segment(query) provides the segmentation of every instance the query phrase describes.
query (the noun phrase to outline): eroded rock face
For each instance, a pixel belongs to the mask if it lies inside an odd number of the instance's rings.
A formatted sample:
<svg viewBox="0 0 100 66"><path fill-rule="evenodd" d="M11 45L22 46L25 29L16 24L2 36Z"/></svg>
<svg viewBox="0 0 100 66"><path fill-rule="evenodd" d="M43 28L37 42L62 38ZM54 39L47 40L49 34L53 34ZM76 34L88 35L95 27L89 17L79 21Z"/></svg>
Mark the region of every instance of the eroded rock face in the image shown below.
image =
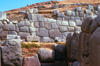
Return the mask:
<svg viewBox="0 0 100 66"><path fill-rule="evenodd" d="M90 17L86 18L83 20L83 22L81 28L83 32L90 32L90 26L92 22L92 18Z"/></svg>
<svg viewBox="0 0 100 66"><path fill-rule="evenodd" d="M3 65L1 66L22 66L22 57L21 48L21 44L20 40L14 39L9 40L5 41L5 42L1 48L2 50L2 57Z"/></svg>
<svg viewBox="0 0 100 66"><path fill-rule="evenodd" d="M99 26L91 36L89 42L90 46L89 44L89 51L90 49L89 53L90 57L89 55L90 61L90 65L88 66L100 66L100 62L99 64L100 60L100 35L99 37L100 33L100 28Z"/></svg>

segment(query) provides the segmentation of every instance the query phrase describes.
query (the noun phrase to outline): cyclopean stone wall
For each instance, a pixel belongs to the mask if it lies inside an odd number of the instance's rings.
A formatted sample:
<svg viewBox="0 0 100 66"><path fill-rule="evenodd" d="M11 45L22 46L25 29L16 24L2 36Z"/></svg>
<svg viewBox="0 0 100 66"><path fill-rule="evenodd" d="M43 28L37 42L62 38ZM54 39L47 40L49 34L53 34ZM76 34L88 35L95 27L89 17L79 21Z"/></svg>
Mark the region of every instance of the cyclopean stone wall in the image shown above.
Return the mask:
<svg viewBox="0 0 100 66"><path fill-rule="evenodd" d="M68 10L66 11L65 14L60 12L56 10L52 11L56 14L57 14L57 19L46 18L39 14L34 14L32 13L36 13L39 11L36 9L29 9L27 13L28 19L26 19L23 21L17 22L19 21L14 21L10 22L10 21L4 18L0 21L0 39L4 40L7 39L8 39L7 36L12 35L17 35L17 37L20 36L20 38L24 41L32 41L47 42L54 42L56 40L60 42L66 42L66 40L65 40L67 35L70 33L74 33L75 32L80 33L81 31L81 26L84 18L89 17L95 18L97 15L97 13L95 13L95 11L98 12L99 15L99 12L100 6L96 6L96 10L93 9L93 6L92 5L88 5L88 8L86 10L82 10L82 7L78 7L74 9L72 10L74 11ZM1 14L1 16L5 16L5 14ZM92 10L94 10L94 11L93 13Z"/></svg>

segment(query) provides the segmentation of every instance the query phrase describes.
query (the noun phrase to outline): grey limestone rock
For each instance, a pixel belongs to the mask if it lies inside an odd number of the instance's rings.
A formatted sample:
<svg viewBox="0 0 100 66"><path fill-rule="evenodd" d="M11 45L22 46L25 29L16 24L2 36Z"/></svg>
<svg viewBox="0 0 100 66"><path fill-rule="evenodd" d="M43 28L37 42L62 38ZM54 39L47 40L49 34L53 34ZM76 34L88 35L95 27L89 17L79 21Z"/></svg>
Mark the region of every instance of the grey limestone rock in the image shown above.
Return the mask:
<svg viewBox="0 0 100 66"><path fill-rule="evenodd" d="M68 26L69 33L70 32L74 32L75 30L75 28L73 27Z"/></svg>
<svg viewBox="0 0 100 66"><path fill-rule="evenodd" d="M2 29L6 31L14 31L15 29L15 25L13 24L7 24L3 25Z"/></svg>
<svg viewBox="0 0 100 66"><path fill-rule="evenodd" d="M41 66L41 64L39 60L37 53L35 56L27 57L25 57L23 62L23 66Z"/></svg>
<svg viewBox="0 0 100 66"><path fill-rule="evenodd" d="M66 13L67 16L71 16L72 15L72 11L71 10L67 10Z"/></svg>
<svg viewBox="0 0 100 66"><path fill-rule="evenodd" d="M29 32L29 27L25 26L21 27L20 28L20 32Z"/></svg>
<svg viewBox="0 0 100 66"><path fill-rule="evenodd" d="M57 29L58 27L59 26L55 23L51 23L52 30L53 29Z"/></svg>
<svg viewBox="0 0 100 66"><path fill-rule="evenodd" d="M49 23L45 23L45 25L44 25L46 29L50 30L51 28L51 23L47 22Z"/></svg>
<svg viewBox="0 0 100 66"><path fill-rule="evenodd" d="M39 22L43 22L44 21L44 17L41 15L39 14L37 15L37 19Z"/></svg>
<svg viewBox="0 0 100 66"><path fill-rule="evenodd" d="M64 17L64 13L59 12L58 14L57 12L57 17Z"/></svg>
<svg viewBox="0 0 100 66"><path fill-rule="evenodd" d="M31 32L35 32L36 30L37 29L33 27L29 27L29 31Z"/></svg>
<svg viewBox="0 0 100 66"><path fill-rule="evenodd" d="M61 25L61 21L59 20L58 19L56 23L58 24L56 25Z"/></svg>
<svg viewBox="0 0 100 66"><path fill-rule="evenodd" d="M44 63L49 62L53 62L55 59L55 51L47 49L40 48L38 52L39 58L41 63L42 62L46 62Z"/></svg>
<svg viewBox="0 0 100 66"><path fill-rule="evenodd" d="M24 21L20 21L18 24L19 28L20 27L24 26Z"/></svg>
<svg viewBox="0 0 100 66"><path fill-rule="evenodd" d="M68 26L68 24L69 26L68 21L62 21L62 26Z"/></svg>
<svg viewBox="0 0 100 66"><path fill-rule="evenodd" d="M39 27L42 28L44 27L44 22L39 22Z"/></svg>
<svg viewBox="0 0 100 66"><path fill-rule="evenodd" d="M48 31L50 32L49 33L50 37L57 37L61 36L61 34L59 30L57 29L52 29Z"/></svg>
<svg viewBox="0 0 100 66"><path fill-rule="evenodd" d="M22 59L21 46L21 41L18 39L13 39L9 40L5 41L5 42L1 48L2 50L2 56L3 66L22 66Z"/></svg>
<svg viewBox="0 0 100 66"><path fill-rule="evenodd" d="M19 32L19 34L17 35L21 36L21 39L23 39L27 40L27 36L30 36L30 33L23 32Z"/></svg>
<svg viewBox="0 0 100 66"><path fill-rule="evenodd" d="M65 26L59 26L60 33L61 32L67 32L68 30L69 29Z"/></svg>
<svg viewBox="0 0 100 66"><path fill-rule="evenodd" d="M79 12L82 11L82 7L78 7L75 9Z"/></svg>
<svg viewBox="0 0 100 66"><path fill-rule="evenodd" d="M39 22L34 22L34 27L39 28Z"/></svg>
<svg viewBox="0 0 100 66"><path fill-rule="evenodd" d="M49 34L47 29L45 28L39 28L39 31L35 33L39 36L44 37L48 37L49 35L47 34Z"/></svg>

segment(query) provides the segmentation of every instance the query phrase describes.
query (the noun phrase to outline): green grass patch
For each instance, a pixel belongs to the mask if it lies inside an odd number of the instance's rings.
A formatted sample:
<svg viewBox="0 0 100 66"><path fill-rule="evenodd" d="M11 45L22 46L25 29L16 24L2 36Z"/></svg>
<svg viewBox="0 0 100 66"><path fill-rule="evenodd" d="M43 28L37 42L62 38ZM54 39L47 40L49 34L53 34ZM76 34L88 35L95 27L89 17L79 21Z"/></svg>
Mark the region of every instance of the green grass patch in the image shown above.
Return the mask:
<svg viewBox="0 0 100 66"><path fill-rule="evenodd" d="M41 46L38 46L38 45L34 43L35 44L21 44L21 47L24 48L29 48L33 47L37 48L41 48Z"/></svg>

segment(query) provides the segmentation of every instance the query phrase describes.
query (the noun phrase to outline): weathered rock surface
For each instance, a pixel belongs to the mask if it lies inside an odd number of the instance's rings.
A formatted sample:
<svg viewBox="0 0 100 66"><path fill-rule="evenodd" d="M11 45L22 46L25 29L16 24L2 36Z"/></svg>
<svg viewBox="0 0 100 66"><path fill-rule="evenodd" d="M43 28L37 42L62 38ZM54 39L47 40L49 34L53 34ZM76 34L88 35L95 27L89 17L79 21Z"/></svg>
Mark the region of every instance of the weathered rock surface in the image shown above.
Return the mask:
<svg viewBox="0 0 100 66"><path fill-rule="evenodd" d="M100 65L99 60L100 62L100 52L99 54L100 48L100 44L99 46L100 42L100 39L99 41L100 37L99 35L100 33L100 27L98 27L91 36L89 42L89 60L90 58L89 63L90 65L88 66L99 66Z"/></svg>
<svg viewBox="0 0 100 66"><path fill-rule="evenodd" d="M60 31L57 29L53 29L49 30L49 33L50 37L60 37L61 35Z"/></svg>
<svg viewBox="0 0 100 66"><path fill-rule="evenodd" d="M3 45L1 48L2 50L2 57L3 65L1 66L22 66L22 59L21 46L21 41L16 39L10 39L12 40L7 40Z"/></svg>
<svg viewBox="0 0 100 66"><path fill-rule="evenodd" d="M55 60L58 61L65 61L66 59L66 47L64 45L60 45L54 44L55 56Z"/></svg>
<svg viewBox="0 0 100 66"><path fill-rule="evenodd" d="M55 51L47 49L44 49L40 48L38 52L39 58L41 63L42 62L53 62L55 59Z"/></svg>
<svg viewBox="0 0 100 66"><path fill-rule="evenodd" d="M35 56L29 57L25 57L23 61L23 66L41 66L40 62L39 61L37 53Z"/></svg>
<svg viewBox="0 0 100 66"><path fill-rule="evenodd" d="M82 31L88 33L90 32L90 26L92 22L92 18L90 17L88 17L84 19L81 27Z"/></svg>

